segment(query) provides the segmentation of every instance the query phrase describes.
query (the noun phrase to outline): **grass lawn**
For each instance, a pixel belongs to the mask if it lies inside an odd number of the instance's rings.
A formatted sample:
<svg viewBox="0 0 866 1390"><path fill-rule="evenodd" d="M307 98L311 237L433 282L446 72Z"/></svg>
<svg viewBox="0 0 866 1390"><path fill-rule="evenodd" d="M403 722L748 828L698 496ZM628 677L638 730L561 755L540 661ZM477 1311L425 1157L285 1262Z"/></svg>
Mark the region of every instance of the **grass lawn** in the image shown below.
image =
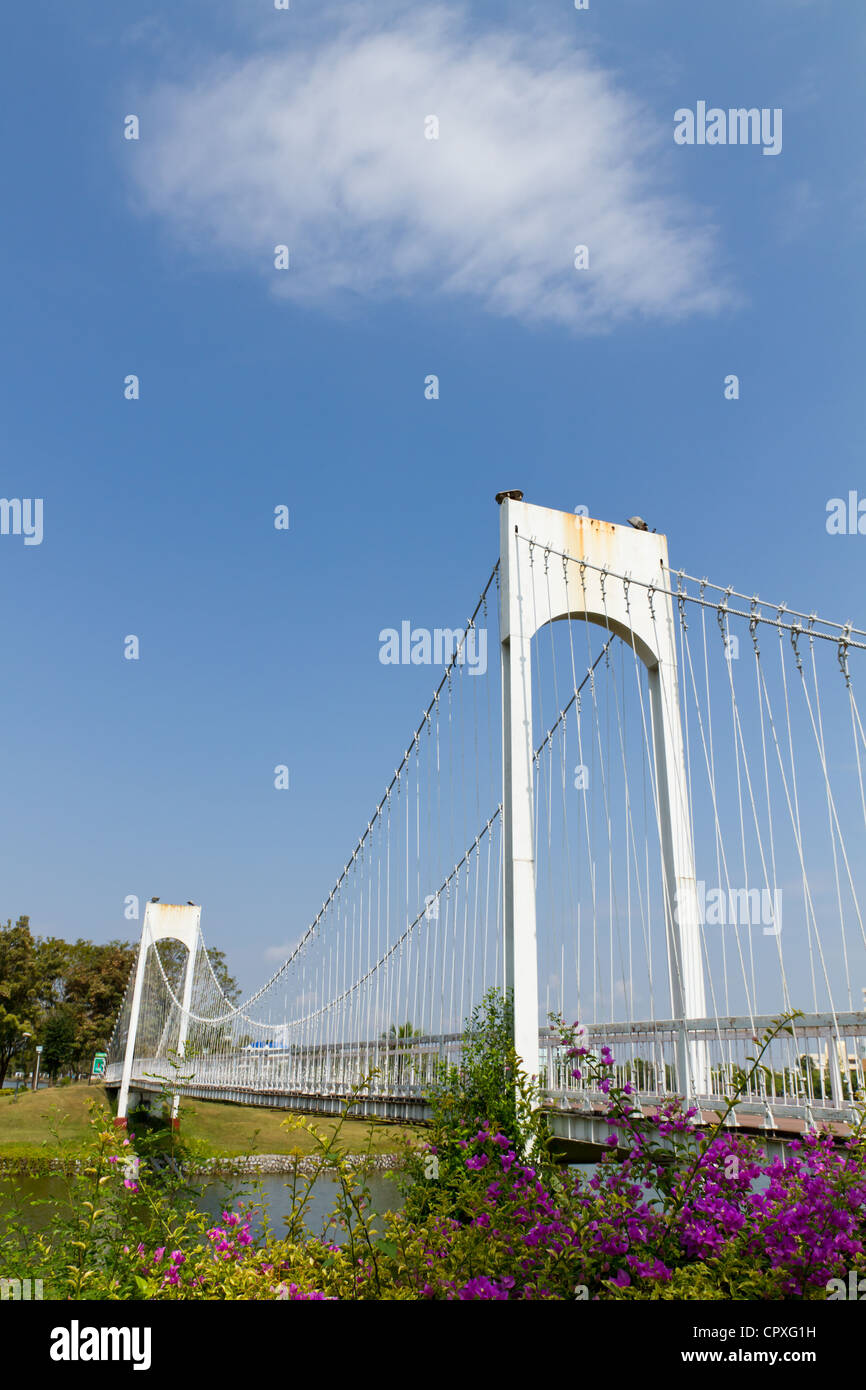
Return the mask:
<svg viewBox="0 0 866 1390"><path fill-rule="evenodd" d="M22 1090L14 1100L5 1092L0 1095L0 1157L41 1157L64 1154L75 1155L90 1139L89 1102L108 1103L102 1087L79 1082L66 1087L44 1089L36 1093ZM310 1135L301 1130L291 1131L285 1123L295 1117L289 1111L198 1100L181 1103L181 1132L206 1144L212 1156L232 1156L253 1153L284 1153L296 1149L308 1154L316 1148ZM419 1128L357 1119L344 1122L341 1139L351 1152L366 1151L372 1126L371 1151L378 1154L396 1152L401 1138L419 1135ZM338 1121L334 1117L306 1116L322 1131L331 1132Z"/></svg>

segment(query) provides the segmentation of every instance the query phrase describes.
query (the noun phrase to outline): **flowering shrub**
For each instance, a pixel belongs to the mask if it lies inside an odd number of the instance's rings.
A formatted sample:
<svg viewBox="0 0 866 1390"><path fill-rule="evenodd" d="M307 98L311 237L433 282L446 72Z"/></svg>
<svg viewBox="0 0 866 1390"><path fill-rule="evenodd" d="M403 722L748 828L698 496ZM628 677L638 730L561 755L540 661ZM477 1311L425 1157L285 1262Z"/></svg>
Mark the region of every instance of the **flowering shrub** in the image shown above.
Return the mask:
<svg viewBox="0 0 866 1390"><path fill-rule="evenodd" d="M633 1106L632 1087L613 1085L613 1059L607 1047L596 1060L585 1047L574 1046L576 1030L562 1030L575 1061L609 1096L610 1149L587 1185L577 1184L572 1195L576 1205L592 1215L583 1245L586 1252L623 1195L628 1208L598 1247L610 1266L601 1270L609 1296L651 1298L692 1296L704 1298L824 1298L829 1279L866 1264L866 1142L863 1110L853 1135L841 1145L828 1135L810 1133L789 1143L785 1161L768 1159L758 1141L725 1129L725 1122L737 1102L738 1091L709 1132L696 1123L697 1111L671 1099L647 1119ZM765 1032L752 1072L774 1037L790 1025L785 1018Z"/></svg>
<svg viewBox="0 0 866 1390"><path fill-rule="evenodd" d="M93 1160L80 1179L71 1219L30 1243L28 1273L37 1254L55 1279L50 1296L78 1298L488 1301L588 1299L825 1299L829 1280L866 1272L866 1142L863 1119L844 1143L815 1132L789 1144L785 1161L768 1159L758 1141L724 1127L737 1095L711 1129L700 1126L696 1112L672 1099L645 1117L628 1083L616 1084L613 1054L605 1047L597 1057L577 1042L577 1026L560 1030L574 1068L607 1098L607 1149L591 1176L559 1168L551 1155L545 1119L518 1074L502 1006L492 1001L473 1017L476 1045L462 1071L444 1074L434 1097L429 1143L406 1158L412 1178L403 1212L376 1218L365 1179L347 1160L336 1133L322 1136L311 1121L298 1121L319 1144L319 1164L304 1182L292 1181L286 1235L277 1239L267 1223L255 1238L256 1221L266 1216L259 1202L229 1203L216 1223L189 1207L186 1189L141 1165L137 1178L123 1177L132 1147L98 1121ZM336 1209L319 1238L305 1230L313 1184L326 1168L338 1175ZM784 1020L765 1034L754 1068L774 1035L787 1024ZM508 1086L509 1096L495 1103L496 1084ZM15 1245L8 1231L4 1251Z"/></svg>
<svg viewBox="0 0 866 1390"><path fill-rule="evenodd" d="M62 1174L63 1195L58 1199L22 1198L14 1177L4 1181L0 1201L0 1265L8 1277L42 1278L46 1298L132 1298L141 1296L129 1256L131 1248L141 1255L149 1248L173 1251L174 1268L181 1263L188 1246L202 1240L206 1219L194 1206L195 1191L180 1167L166 1174L148 1162L150 1149L144 1136L115 1128L109 1113L95 1102L91 1106L92 1139L82 1164L67 1167ZM50 1224L33 1223L33 1208L51 1205ZM175 1143L175 1151L183 1157L184 1146ZM60 1134L52 1135L59 1147Z"/></svg>

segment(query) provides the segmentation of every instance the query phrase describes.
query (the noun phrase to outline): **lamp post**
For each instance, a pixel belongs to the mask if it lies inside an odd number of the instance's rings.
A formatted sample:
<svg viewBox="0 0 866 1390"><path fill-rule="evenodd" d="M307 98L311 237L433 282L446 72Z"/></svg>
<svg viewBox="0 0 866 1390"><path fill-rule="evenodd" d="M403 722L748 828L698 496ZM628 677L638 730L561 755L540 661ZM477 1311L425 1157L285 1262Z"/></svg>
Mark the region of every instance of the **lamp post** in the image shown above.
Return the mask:
<svg viewBox="0 0 866 1390"><path fill-rule="evenodd" d="M42 1049L43 1051L42 1045L36 1045L36 1062L33 1075L32 1089L34 1093L37 1090L40 1064Z"/></svg>
<svg viewBox="0 0 866 1390"><path fill-rule="evenodd" d="M25 1040L30 1039L33 1035L28 1031L22 1031L22 1039ZM15 1093L17 1095L19 1088L18 1082L16 1078ZM25 1084L26 1082L26 1072L25 1074Z"/></svg>

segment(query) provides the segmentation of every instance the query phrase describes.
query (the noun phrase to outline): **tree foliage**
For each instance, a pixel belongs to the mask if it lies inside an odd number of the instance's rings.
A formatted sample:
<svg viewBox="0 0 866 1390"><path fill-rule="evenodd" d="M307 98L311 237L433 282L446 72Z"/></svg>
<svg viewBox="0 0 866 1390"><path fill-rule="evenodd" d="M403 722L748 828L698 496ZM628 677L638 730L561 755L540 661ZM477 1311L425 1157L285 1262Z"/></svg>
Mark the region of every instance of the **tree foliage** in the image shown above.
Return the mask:
<svg viewBox="0 0 866 1390"><path fill-rule="evenodd" d="M168 980L176 994L180 996L187 959L187 951L183 943L170 939L161 940L158 947L160 958ZM207 956L215 978L228 1002L233 1005L240 999L241 991L236 979L229 972L224 951L208 948ZM207 971L207 965L202 959L196 967L197 971Z"/></svg>
<svg viewBox="0 0 866 1390"><path fill-rule="evenodd" d="M38 977L35 946L29 927L29 917L20 916L13 927L11 919L0 925L0 1087L4 1082L12 1057L26 1048L28 1044L25 1033L33 1031L33 1020L38 1007Z"/></svg>
<svg viewBox="0 0 866 1390"><path fill-rule="evenodd" d="M63 982L63 999L73 1012L76 1022L76 1040L75 1061L89 1067L94 1053L106 1047L111 1034L136 957L137 945L115 939L99 946L84 939L69 946Z"/></svg>
<svg viewBox="0 0 866 1390"><path fill-rule="evenodd" d="M72 942L53 936L33 936L28 916L22 916L15 922L0 923L0 1087L5 1079L13 1057L28 1070L34 1065L36 1042L51 1048L57 1065L49 1065L47 1052L43 1052L43 1066L50 1075L68 1066L77 1071L89 1069L94 1054L107 1047L137 955L138 943L114 939L102 944L81 938ZM160 957L172 988L180 990L187 957L186 948L179 942L167 940L160 943ZM234 1004L241 997L238 983L230 973L222 950L208 951L211 968L227 999ZM207 964L202 960L196 969L207 970Z"/></svg>
<svg viewBox="0 0 866 1390"><path fill-rule="evenodd" d="M56 1077L59 1070L71 1064L75 1058L76 1050L76 1022L72 1011L66 1006L61 1005L47 1015L40 1031L43 1046L42 1065L52 1078Z"/></svg>

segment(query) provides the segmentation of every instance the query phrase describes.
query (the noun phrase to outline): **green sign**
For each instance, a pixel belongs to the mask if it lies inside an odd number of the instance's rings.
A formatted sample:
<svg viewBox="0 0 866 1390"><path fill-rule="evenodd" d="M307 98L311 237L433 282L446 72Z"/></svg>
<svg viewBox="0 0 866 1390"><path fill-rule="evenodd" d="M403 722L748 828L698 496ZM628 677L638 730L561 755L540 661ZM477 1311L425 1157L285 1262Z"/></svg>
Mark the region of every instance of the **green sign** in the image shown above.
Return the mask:
<svg viewBox="0 0 866 1390"><path fill-rule="evenodd" d="M104 1074L107 1060L107 1054L103 1052L98 1052L94 1058L92 1072L93 1076L100 1076Z"/></svg>

